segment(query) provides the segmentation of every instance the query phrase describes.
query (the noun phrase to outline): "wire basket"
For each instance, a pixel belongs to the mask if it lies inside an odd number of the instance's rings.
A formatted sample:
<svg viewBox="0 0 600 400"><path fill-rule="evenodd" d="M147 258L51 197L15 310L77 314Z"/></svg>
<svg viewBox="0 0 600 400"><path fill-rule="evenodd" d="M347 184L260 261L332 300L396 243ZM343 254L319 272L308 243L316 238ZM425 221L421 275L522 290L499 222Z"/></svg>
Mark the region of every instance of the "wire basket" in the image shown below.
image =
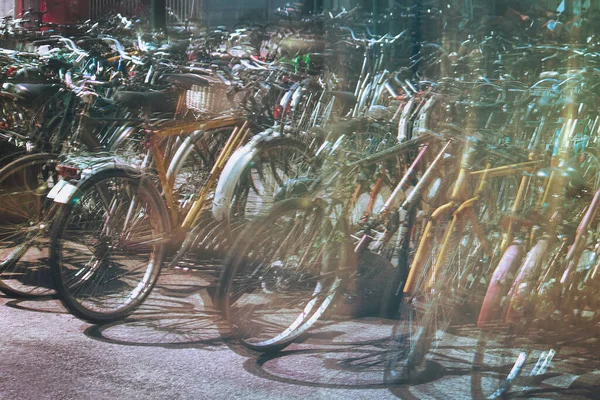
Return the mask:
<svg viewBox="0 0 600 400"><path fill-rule="evenodd" d="M216 114L222 113L233 108L233 104L228 96L229 87L219 80L209 79L209 86L201 86L193 85L191 89L186 92L186 105L188 108L201 113Z"/></svg>

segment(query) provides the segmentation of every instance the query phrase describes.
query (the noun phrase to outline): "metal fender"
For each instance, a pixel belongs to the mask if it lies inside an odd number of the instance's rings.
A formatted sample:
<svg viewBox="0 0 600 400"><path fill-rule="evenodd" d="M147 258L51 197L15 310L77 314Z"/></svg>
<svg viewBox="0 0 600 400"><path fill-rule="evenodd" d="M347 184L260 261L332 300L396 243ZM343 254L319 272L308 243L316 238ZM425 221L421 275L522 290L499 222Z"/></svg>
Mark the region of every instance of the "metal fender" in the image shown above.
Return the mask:
<svg viewBox="0 0 600 400"><path fill-rule="evenodd" d="M256 135L245 145L241 147L233 153L225 165L217 183L211 212L214 218L218 221L222 221L228 217L230 207L233 195L236 185L240 178L243 172L254 157L258 152L257 144L266 137L273 135L273 131L270 129Z"/></svg>
<svg viewBox="0 0 600 400"><path fill-rule="evenodd" d="M189 135L185 139L178 148L170 163L166 174L169 181L178 173L181 167L181 163L186 159L189 154L194 148L193 144L197 141L200 136L204 135L206 131L202 130L198 130Z"/></svg>
<svg viewBox="0 0 600 400"><path fill-rule="evenodd" d="M482 304L477 323L478 328L482 328L500 319L503 299L507 294L512 284L511 274L514 274L521 263L525 250L523 243L513 243L506 249L493 274L491 279Z"/></svg>
<svg viewBox="0 0 600 400"><path fill-rule="evenodd" d="M504 311L505 320L509 322L520 319L527 306L528 297L532 290L534 285L531 281L538 273L549 250L551 240L547 237L539 240L534 247L530 249L508 293L507 306Z"/></svg>
<svg viewBox="0 0 600 400"><path fill-rule="evenodd" d="M417 121L416 122L417 129L430 129L430 115L431 111L438 102L438 96L433 96L428 99L420 112L419 112Z"/></svg>
<svg viewBox="0 0 600 400"><path fill-rule="evenodd" d="M410 116L417 100L413 97L407 103L404 107L399 121L398 134L397 138L399 144L407 140L409 134Z"/></svg>

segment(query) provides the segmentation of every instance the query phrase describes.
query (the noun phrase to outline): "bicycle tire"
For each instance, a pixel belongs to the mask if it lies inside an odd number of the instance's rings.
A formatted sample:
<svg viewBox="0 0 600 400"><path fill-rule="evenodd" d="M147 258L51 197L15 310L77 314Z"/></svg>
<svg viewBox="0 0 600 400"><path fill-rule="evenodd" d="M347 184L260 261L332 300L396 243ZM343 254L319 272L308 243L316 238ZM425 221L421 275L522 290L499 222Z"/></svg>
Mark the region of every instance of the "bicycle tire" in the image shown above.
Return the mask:
<svg viewBox="0 0 600 400"><path fill-rule="evenodd" d="M91 322L102 323L122 319L136 309L150 293L158 278L164 257L170 224L167 209L152 181L137 171L118 168L111 168L100 171L81 182L77 189L61 209L52 231L51 254L51 272L62 302L68 310L78 317ZM135 264L137 257L143 257L138 268ZM133 279L133 287L129 289L127 279ZM148 258L140 253L145 249L149 251ZM125 271L130 267L132 278ZM93 232L94 223L98 225Z"/></svg>
<svg viewBox="0 0 600 400"><path fill-rule="evenodd" d="M40 153L22 156L8 164L0 171L0 291L12 297L34 297L50 295L54 293L48 267L44 260L48 257L44 243L49 223L49 212L52 202L46 198L52 187L59 180L55 171L56 157L50 154Z"/></svg>

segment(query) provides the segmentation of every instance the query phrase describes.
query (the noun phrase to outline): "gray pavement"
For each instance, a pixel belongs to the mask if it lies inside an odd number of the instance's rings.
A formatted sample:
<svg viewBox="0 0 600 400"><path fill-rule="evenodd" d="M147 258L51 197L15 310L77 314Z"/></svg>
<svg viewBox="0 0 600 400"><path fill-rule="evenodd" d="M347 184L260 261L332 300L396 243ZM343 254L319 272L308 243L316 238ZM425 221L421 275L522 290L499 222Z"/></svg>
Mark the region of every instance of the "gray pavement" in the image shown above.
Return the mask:
<svg viewBox="0 0 600 400"><path fill-rule="evenodd" d="M70 316L55 299L19 300L0 297L0 399L344 399L467 399L478 397L478 388L487 383L488 375L473 373L472 364L478 338L463 331L448 334L429 380L418 385L389 387L383 384L382 360L391 328L390 321L368 318L352 321L329 321L313 331L305 341L295 344L280 354L268 357L250 353L236 345L224 335L224 327L218 316L211 308L204 282L197 272L176 270L164 272L157 287L142 308L127 320L95 327ZM564 350L570 355L557 361L552 374L536 384L546 389L532 398L600 398L593 395L600 372L592 362L598 355L590 351ZM512 395L518 397L521 387L515 387Z"/></svg>

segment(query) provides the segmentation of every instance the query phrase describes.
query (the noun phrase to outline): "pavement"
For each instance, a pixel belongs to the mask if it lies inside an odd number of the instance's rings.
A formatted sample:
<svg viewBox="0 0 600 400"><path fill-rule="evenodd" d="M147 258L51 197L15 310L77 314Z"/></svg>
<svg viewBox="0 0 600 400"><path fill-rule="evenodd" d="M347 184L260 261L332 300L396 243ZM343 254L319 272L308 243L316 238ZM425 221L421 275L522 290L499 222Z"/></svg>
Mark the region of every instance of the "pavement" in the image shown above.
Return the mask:
<svg viewBox="0 0 600 400"><path fill-rule="evenodd" d="M393 322L377 318L326 321L310 333L307 338L276 355L265 356L247 351L228 337L225 326L212 307L206 288L207 283L197 271L171 270L163 273L156 288L142 307L126 320L104 325L92 325L69 315L57 299L16 300L0 296L0 399L262 399L461 399L480 398L486 385L493 384L494 371L474 370L473 363L478 341L476 331L467 326L452 330L444 337L426 379L416 384L388 386L383 381L383 362ZM509 398L569 399L600 398L600 357L594 336L582 343L562 345L549 373L536 380L515 383L508 394Z"/></svg>

